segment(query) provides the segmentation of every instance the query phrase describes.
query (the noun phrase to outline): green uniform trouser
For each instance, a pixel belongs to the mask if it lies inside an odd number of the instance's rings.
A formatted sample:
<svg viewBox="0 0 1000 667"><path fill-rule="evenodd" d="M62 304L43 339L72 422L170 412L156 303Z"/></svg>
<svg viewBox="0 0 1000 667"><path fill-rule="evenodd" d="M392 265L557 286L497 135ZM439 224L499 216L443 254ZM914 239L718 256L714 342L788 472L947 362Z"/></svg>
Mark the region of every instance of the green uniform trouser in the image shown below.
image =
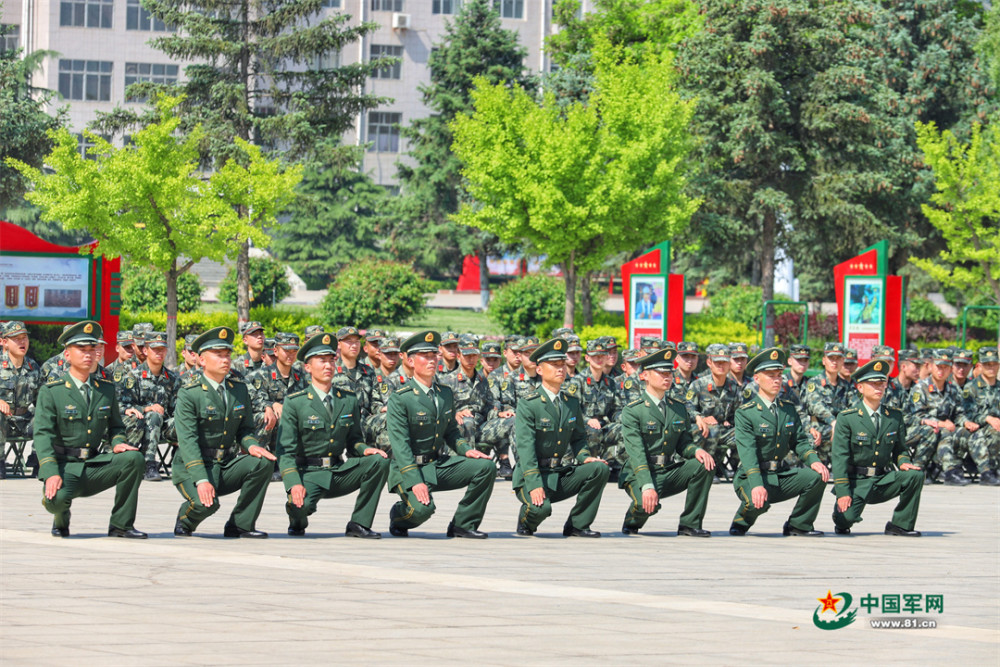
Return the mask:
<svg viewBox="0 0 1000 667"><path fill-rule="evenodd" d="M64 465L60 465L60 475L64 483L51 501L43 497L42 503L46 510L54 515L53 528L68 528L70 519L70 507L74 498L92 496L114 486L116 490L114 503L110 521L110 527L126 530L133 529L137 506L137 496L140 483L143 479L145 467L142 452L131 450L112 455L111 461L104 462L84 463L80 474L65 471Z"/></svg>
<svg viewBox="0 0 1000 667"><path fill-rule="evenodd" d="M577 529L588 529L596 517L604 489L611 473L608 465L599 461L595 461L570 467L558 472L555 486L546 483L544 487L546 496L541 505L537 506L532 503L528 489L524 487L517 489L517 494L522 504L519 514L519 524L533 531L552 513L552 504L576 496L577 500L570 514L568 521Z"/></svg>
<svg viewBox="0 0 1000 667"><path fill-rule="evenodd" d="M462 457L464 461L444 467L437 467L436 472L437 481L433 484L428 484L429 492L450 490L468 487L463 499L459 503L453 519L454 526L464 530L476 530L482 521L487 504L492 494L497 465L490 459L476 459ZM411 490L405 490L401 484L395 488L401 499L394 507L397 519L393 525L398 528L405 529L415 528L428 520L436 509L432 495L427 506L418 501Z"/></svg>
<svg viewBox="0 0 1000 667"><path fill-rule="evenodd" d="M178 520L185 528L194 531L201 522L220 509L219 497L241 491L228 521L241 530L254 530L256 520L261 510L273 469L273 462L267 459L244 455L240 455L221 466L217 467L217 478L215 488L216 495L210 508L203 505L198 495L195 479L187 479L175 485L186 501L179 508Z"/></svg>
<svg viewBox="0 0 1000 667"><path fill-rule="evenodd" d="M679 521L679 526L700 529L706 511L709 492L712 486L713 472L706 469L704 465L696 459L691 459L678 466L667 469L655 469L651 471L655 488L661 499L687 491L684 510ZM642 489L633 481L625 486L632 501L624 522L627 527L638 530L643 527L649 517L658 512L662 506L658 503L651 514L643 511Z"/></svg>
<svg viewBox="0 0 1000 667"><path fill-rule="evenodd" d="M734 490L742 502L732 521L740 526L751 527L759 516L767 512L771 505L798 496L798 500L788 520L789 524L794 528L805 531L811 530L819 510L824 486L821 475L809 468L771 473L767 472L762 473L765 488L767 492L767 500L759 509L754 507L751 498L751 487L745 472L741 471L734 481Z"/></svg>
<svg viewBox="0 0 1000 667"><path fill-rule="evenodd" d="M314 475L307 470L303 475L303 484L306 489L306 496L302 507L297 507L290 502L286 503L286 511L289 517L289 528L304 530L308 525L308 517L315 512L319 500L344 496L355 491L359 491L351 520L367 528L371 528L378 504L380 494L386 482L389 472L389 460L379 455L372 455L357 459L348 459L357 463L353 465L344 464L332 470L332 479L328 488L309 478ZM328 473L320 470L316 477L322 476L325 482Z"/></svg>
<svg viewBox="0 0 1000 667"><path fill-rule="evenodd" d="M920 470L909 470L905 471L891 471L870 481L866 480L858 480L858 485L852 489L852 503L846 512L841 513L835 504L833 515L834 524L842 528L849 528L854 524L862 521L861 515L866 505L883 503L897 497L901 498L893 512L892 523L906 530L913 530L916 522L924 479L924 473Z"/></svg>

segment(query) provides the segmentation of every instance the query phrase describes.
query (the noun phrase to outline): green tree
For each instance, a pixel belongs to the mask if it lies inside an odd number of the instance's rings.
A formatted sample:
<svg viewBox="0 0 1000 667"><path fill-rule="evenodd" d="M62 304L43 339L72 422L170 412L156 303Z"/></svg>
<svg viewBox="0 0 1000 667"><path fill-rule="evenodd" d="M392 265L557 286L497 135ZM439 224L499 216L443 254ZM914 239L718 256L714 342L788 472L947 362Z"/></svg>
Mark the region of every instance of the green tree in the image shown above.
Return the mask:
<svg viewBox="0 0 1000 667"><path fill-rule="evenodd" d="M88 135L95 144L87 159L80 155L76 139L65 130L50 133L56 148L44 159L54 172L46 174L22 162L7 160L35 184L26 197L50 220L60 220L67 229L86 229L99 243L94 252L107 257L125 256L134 264L155 267L167 277L167 308L168 363L175 364L176 317L178 310L177 278L203 258L219 261L236 253L239 239L250 238L261 244L268 242L262 226L273 223L301 177L301 168L282 169L277 162L264 160L259 148L237 139L247 167L243 167L234 156L206 179L198 170L198 143L203 139L198 125L180 139L177 134L181 119L174 114L176 98L162 98L157 105L162 122L149 124L134 135L134 144L118 149L95 135Z"/></svg>
<svg viewBox="0 0 1000 667"><path fill-rule="evenodd" d="M252 306L271 305L279 303L291 293L291 287L286 274L286 268L281 262L269 257L251 257L249 261L250 283L250 299ZM219 286L219 300L224 303L235 305L237 299L236 272L234 267L227 274Z"/></svg>
<svg viewBox="0 0 1000 667"><path fill-rule="evenodd" d="M353 326L364 329L377 325L399 325L405 320L423 312L425 308L427 285L425 280L415 273L412 266L394 262L375 260L365 260L347 268L339 274L320 305L319 314L322 321L337 328L344 326Z"/></svg>
<svg viewBox="0 0 1000 667"><path fill-rule="evenodd" d="M123 310L134 313L148 311L166 312L167 304L167 289L166 278L161 271L145 267L129 265L122 267L123 280L121 294ZM201 306L202 287L195 273L187 272L178 276L177 287L178 313L196 312Z"/></svg>
<svg viewBox="0 0 1000 667"><path fill-rule="evenodd" d="M464 204L454 218L460 223L493 232L506 242L525 242L535 252L546 256L547 265L560 265L565 283L564 323L573 326L578 272L597 269L610 254L642 247L652 239L670 238L686 224L699 202L683 195L685 164L690 145L687 127L694 106L676 94L671 54L665 53L640 63L609 46L596 55L595 88L587 104L560 105L550 92L540 103L518 86L492 85L480 79L473 93L474 113L458 116L452 126L455 137L453 151L462 161L467 190L477 205Z"/></svg>
<svg viewBox="0 0 1000 667"><path fill-rule="evenodd" d="M490 0L471 0L464 4L453 22L448 24L442 41L429 56L430 83L419 88L424 104L432 111L429 116L415 120L401 132L409 145L408 155L412 162L398 162L397 172L402 192L390 208L391 223L387 248L396 257L427 271L460 271L462 256L476 252L483 254L495 240L491 235L473 234L450 219L460 205L461 163L451 150L452 134L449 125L457 115L472 110L471 93L476 77L482 77L492 84L508 83L533 91L535 83L524 67L525 49L519 45L516 32L502 29L499 17Z"/></svg>
<svg viewBox="0 0 1000 667"><path fill-rule="evenodd" d="M939 132L933 123L917 125L918 144L924 155L924 160L933 172L936 191L922 210L929 220L941 233L947 246L936 258L915 258L911 260L943 285L967 292L988 285L996 304L1000 305L1000 191L1000 132L995 124L984 129L978 124L973 124L970 141L962 142L950 131Z"/></svg>
<svg viewBox="0 0 1000 667"><path fill-rule="evenodd" d="M396 61L383 58L336 66L337 54L369 34L378 25L367 21L351 27L349 13L323 11L323 0L245 0L235 3L224 0L144 0L143 5L157 18L178 28L176 32L152 39L151 44L175 60L196 61L185 68L186 80L172 87L171 93L183 93L186 99L179 111L188 127L201 123L204 129L201 148L213 166L246 157L236 138L267 148L290 160L314 156L326 159L338 149L340 135L352 127L358 114L388 101L365 91L366 81L374 70ZM249 244L245 239L236 259L238 292L237 311L241 323L249 317ZM101 119L100 126L118 129L144 120L126 110L119 109ZM146 82L129 88L127 96L146 96L163 87Z"/></svg>
<svg viewBox="0 0 1000 667"><path fill-rule="evenodd" d="M1000 88L1000 4L994 3L987 16L985 28L976 49L986 60L986 68L994 88Z"/></svg>
<svg viewBox="0 0 1000 667"><path fill-rule="evenodd" d="M380 257L385 253L379 248L380 228L384 220L382 213L387 198L386 191L361 170L360 155L352 155L351 160L333 164L314 163L307 168L296 199L287 212L289 216L274 232L272 251L275 257L290 264L311 289L325 289L342 268L361 259Z"/></svg>

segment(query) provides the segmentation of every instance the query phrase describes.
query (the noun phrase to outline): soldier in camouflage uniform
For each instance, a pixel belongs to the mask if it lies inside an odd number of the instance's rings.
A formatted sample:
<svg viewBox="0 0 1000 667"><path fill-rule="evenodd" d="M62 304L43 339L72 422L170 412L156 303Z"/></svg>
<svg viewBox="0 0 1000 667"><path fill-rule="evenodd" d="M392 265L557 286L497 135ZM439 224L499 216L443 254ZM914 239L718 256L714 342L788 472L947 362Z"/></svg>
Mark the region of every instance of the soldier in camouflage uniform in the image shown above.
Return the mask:
<svg viewBox="0 0 1000 667"><path fill-rule="evenodd" d="M132 433L136 439L128 441L144 453L146 468L144 480L149 481L161 481L160 465L157 459L157 449L160 442L176 442L176 432L174 426L174 411L177 393L180 387L178 374L163 366L166 354L167 338L165 332L151 332L144 333L144 353L147 360L134 370L126 373L120 382L116 381L119 392L122 417L126 427L126 434Z"/></svg>
<svg viewBox="0 0 1000 667"><path fill-rule="evenodd" d="M751 376L745 374L745 370L749 359L748 347L745 343L729 342L730 362L730 376L737 382L742 392L752 380Z"/></svg>
<svg viewBox="0 0 1000 667"><path fill-rule="evenodd" d="M30 439L33 434L33 418L38 391L41 384L41 370L36 361L27 355L30 345L27 330L22 322L16 321L4 322L0 331L3 341L3 348L0 357L0 480L6 477L6 465L2 455L8 438L21 438ZM33 469L32 476L37 475L37 458L33 451L27 463Z"/></svg>
<svg viewBox="0 0 1000 667"><path fill-rule="evenodd" d="M567 344L566 349L566 381L576 376L581 370L580 365L583 349L579 337L575 334L570 333L563 336Z"/></svg>
<svg viewBox="0 0 1000 667"><path fill-rule="evenodd" d="M117 331L116 340L116 348L117 358L110 364L106 367L113 377L120 368L124 373L135 369L139 363L135 358L133 333L129 330Z"/></svg>
<svg viewBox="0 0 1000 667"><path fill-rule="evenodd" d="M904 414L904 420L907 424L908 432L912 430L908 416L911 390L919 380L920 366L917 351L912 349L902 349L898 351L899 367L899 372L896 378L890 378L883 403L889 407L902 410ZM912 447L912 443L907 442Z"/></svg>
<svg viewBox="0 0 1000 667"><path fill-rule="evenodd" d="M664 343L660 338L653 336L642 336L639 340L640 350L644 356L651 354L664 348Z"/></svg>
<svg viewBox="0 0 1000 667"><path fill-rule="evenodd" d="M387 335L385 331L380 329L370 329L366 331L361 362L375 370L379 368L379 347Z"/></svg>
<svg viewBox="0 0 1000 667"><path fill-rule="evenodd" d="M472 446L486 453L490 453L491 446L487 445L479 440L479 431L494 411L492 397L489 391L486 376L476 368L479 360L480 352L477 338L470 334L463 334L460 338L459 369L454 373L443 375L438 381L442 384L451 388L453 393L456 419L460 432Z"/></svg>
<svg viewBox="0 0 1000 667"><path fill-rule="evenodd" d="M60 379L64 373L68 372L69 367L63 352L59 352L41 364L40 371L40 385ZM72 325L63 325L62 333L65 333Z"/></svg>
<svg viewBox="0 0 1000 667"><path fill-rule="evenodd" d="M442 335L438 353L439 361L437 368L438 380L439 382L445 374L449 374L457 372L459 367L458 359L459 353L459 338L458 334L452 331L447 331Z"/></svg>
<svg viewBox="0 0 1000 667"><path fill-rule="evenodd" d="M503 352L505 363L499 370L504 371L503 378L505 379L519 369L520 365L520 357L517 351L520 337L512 335L507 335L504 340Z"/></svg>
<svg viewBox="0 0 1000 667"><path fill-rule="evenodd" d="M132 329L133 335L133 345L135 368L146 360L145 356L144 339L145 334L154 330L153 324L148 322L143 322L134 324Z"/></svg>
<svg viewBox="0 0 1000 667"><path fill-rule="evenodd" d="M318 334L325 333L325 328L321 325L310 325L305 327L303 334L302 342L303 344L310 339Z"/></svg>
<svg viewBox="0 0 1000 667"><path fill-rule="evenodd" d="M296 355L300 347L298 334L279 332L275 334L274 351L275 361L273 365L261 367L248 373L245 378L252 406L255 430L254 435L260 445L272 452L276 452L276 439L277 427L280 422L284 400L287 395L307 388L304 373L296 362ZM277 462L272 477L272 481L282 481Z"/></svg>
<svg viewBox="0 0 1000 667"><path fill-rule="evenodd" d="M623 406L641 397L645 387L640 377L641 368L638 362L643 356L639 349L626 349L622 355L622 374L617 382L620 398L620 402Z"/></svg>
<svg viewBox="0 0 1000 667"><path fill-rule="evenodd" d="M237 373L245 378L251 372L264 366L264 358L263 351L265 343L265 336L264 329L261 323L256 321L249 321L240 326L240 332L247 351L233 359L231 373Z"/></svg>
<svg viewBox="0 0 1000 667"><path fill-rule="evenodd" d="M806 373L809 367L811 354L811 348L804 344L792 344L789 351L788 366L783 373L781 390L778 398L792 404L798 413L803 424L808 425L808 416L805 409L803 398L806 382Z"/></svg>
<svg viewBox="0 0 1000 667"><path fill-rule="evenodd" d="M716 461L716 476L728 478L733 476L738 465L734 437L735 412L742 402L742 391L737 382L729 374L730 366L729 345L714 342L706 350L709 371L707 376L697 378L691 382L685 395L685 404L693 426L692 432L695 445L710 453Z"/></svg>
<svg viewBox="0 0 1000 667"><path fill-rule="evenodd" d="M572 379L565 382L564 390L579 400L586 427L589 451L596 457L604 459L612 468L611 477L615 481L626 457L621 438L621 425L619 417L623 406L614 381L605 372L607 365L607 342L604 336L595 340L588 341L586 359L588 366Z"/></svg>
<svg viewBox="0 0 1000 667"><path fill-rule="evenodd" d="M372 368L358 362L361 349L360 332L354 327L343 327L338 330L337 335L339 354L332 383L334 388L341 388L353 391L357 398L362 417L363 424L371 413L374 385L376 373Z"/></svg>
<svg viewBox="0 0 1000 667"><path fill-rule="evenodd" d="M275 356L274 352L275 346L275 338L265 338L265 342L263 350L263 362L265 367L273 366L275 362Z"/></svg>
<svg viewBox="0 0 1000 667"><path fill-rule="evenodd" d="M824 347L823 363L824 372L810 379L806 384L804 401L806 414L811 418L812 425L820 434L819 444L814 444L818 456L825 465L829 465L834 423L838 414L849 406L848 399L856 390L840 378L840 373L843 363L845 348L841 343L827 343ZM809 424L803 423L805 427L809 428Z"/></svg>
<svg viewBox="0 0 1000 667"><path fill-rule="evenodd" d="M956 451L956 437L966 421L962 396L953 384L947 383L952 369L952 356L948 348L934 350L934 361L931 375L917 383L912 392L909 410L917 437L913 463L924 468L933 460L943 470L942 481L950 485L964 486L970 482L962 474L961 461Z"/></svg>
<svg viewBox="0 0 1000 667"><path fill-rule="evenodd" d="M480 432L480 438L483 443L493 447L498 456L505 455L516 461L516 444L513 440L516 410L519 400L536 393L541 380L535 363L531 361L530 354L539 347L538 339L533 336L520 339L516 346L519 367L516 372L506 377L502 375L503 367L487 378L487 383L493 402L495 412L486 422Z"/></svg>
<svg viewBox="0 0 1000 667"><path fill-rule="evenodd" d="M617 340L612 336L601 337L607 350L607 361L605 367L605 374L615 383L621 377L622 372L619 366L620 354Z"/></svg>
<svg viewBox="0 0 1000 667"><path fill-rule="evenodd" d="M481 362L483 373L488 377L501 366L503 357L501 344L494 341L487 341L482 343L481 350Z"/></svg>
<svg viewBox="0 0 1000 667"><path fill-rule="evenodd" d="M182 384L186 377L192 374L196 374L200 368L198 357L192 350L192 343L197 338L197 334L189 334L184 337L184 345L182 351L182 356L183 362L179 369L179 375L182 379Z"/></svg>
<svg viewBox="0 0 1000 667"><path fill-rule="evenodd" d="M676 354L675 359L676 367L672 384L667 391L667 396L677 401L685 402L688 388L695 378L695 370L698 364L699 352L697 343L688 341L682 341L676 345Z"/></svg>
<svg viewBox="0 0 1000 667"><path fill-rule="evenodd" d="M979 426L971 435L968 445L971 456L980 474L980 484L996 486L1000 486L1000 476L997 471L1000 457L1000 386L997 382L998 371L1000 364L997 347L980 347L978 351L980 376L969 382L967 390L971 397L972 411L969 416Z"/></svg>
<svg viewBox="0 0 1000 667"><path fill-rule="evenodd" d="M847 348L845 351L844 361L840 373L841 380L851 384L851 378L858 367L858 353L856 349Z"/></svg>
<svg viewBox="0 0 1000 667"><path fill-rule="evenodd" d="M380 366L376 371L373 387L371 413L364 423L365 440L386 452L391 451L386 427L387 407L389 396L397 390L404 386L408 379L404 367L400 362L400 340L396 337L385 337L380 344L379 354Z"/></svg>

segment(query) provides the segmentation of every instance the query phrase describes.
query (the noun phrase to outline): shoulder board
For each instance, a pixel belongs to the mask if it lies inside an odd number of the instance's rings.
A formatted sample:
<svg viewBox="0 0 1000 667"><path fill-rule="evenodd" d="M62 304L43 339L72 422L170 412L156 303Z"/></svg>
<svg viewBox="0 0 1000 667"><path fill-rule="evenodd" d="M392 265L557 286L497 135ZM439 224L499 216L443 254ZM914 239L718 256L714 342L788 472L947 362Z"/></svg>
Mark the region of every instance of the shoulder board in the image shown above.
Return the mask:
<svg viewBox="0 0 1000 667"><path fill-rule="evenodd" d="M540 394L536 392L532 392L532 393L526 396L522 399L521 400L531 401L532 400L540 399Z"/></svg>
<svg viewBox="0 0 1000 667"><path fill-rule="evenodd" d="M864 413L859 410L854 408L848 408L841 410L838 414L838 416L841 416L856 412L856 410L859 414L863 414Z"/></svg>
<svg viewBox="0 0 1000 667"><path fill-rule="evenodd" d="M354 391L349 388L345 387L338 387L335 389L343 394L354 396L355 395L356 395Z"/></svg>
<svg viewBox="0 0 1000 667"><path fill-rule="evenodd" d="M308 390L304 389L290 394L286 396L286 400L289 399L297 397L303 395L307 393L307 391Z"/></svg>
<svg viewBox="0 0 1000 667"><path fill-rule="evenodd" d="M631 407L640 405L644 403L644 399L642 398L638 398L629 403L628 403L626 407Z"/></svg>
<svg viewBox="0 0 1000 667"><path fill-rule="evenodd" d="M243 376L232 375L228 375L226 380L231 381L238 384L245 384Z"/></svg>
<svg viewBox="0 0 1000 667"><path fill-rule="evenodd" d="M410 392L414 391L414 387L410 385L404 384L399 388L401 389L396 390L395 394L400 395Z"/></svg>
<svg viewBox="0 0 1000 667"><path fill-rule="evenodd" d="M753 401L749 401L740 405L738 409L751 409L755 407L756 403Z"/></svg>
<svg viewBox="0 0 1000 667"><path fill-rule="evenodd" d="M360 364L357 366L361 369L361 373L364 375L368 375L374 372L371 367L366 364Z"/></svg>
<svg viewBox="0 0 1000 667"><path fill-rule="evenodd" d="M46 386L53 386L61 384L61 380L60 379L56 379L46 383Z"/></svg>

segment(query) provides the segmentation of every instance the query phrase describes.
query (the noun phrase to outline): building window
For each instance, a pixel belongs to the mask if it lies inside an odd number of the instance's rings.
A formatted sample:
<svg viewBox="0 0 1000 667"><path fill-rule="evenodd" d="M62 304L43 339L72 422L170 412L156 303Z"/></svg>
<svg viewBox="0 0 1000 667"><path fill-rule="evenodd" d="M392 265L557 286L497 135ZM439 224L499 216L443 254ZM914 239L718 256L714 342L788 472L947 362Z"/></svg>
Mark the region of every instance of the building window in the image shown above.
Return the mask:
<svg viewBox="0 0 1000 667"><path fill-rule="evenodd" d="M111 82L113 63L109 61L93 61L60 59L59 64L59 92L64 98L72 100L101 101L111 101Z"/></svg>
<svg viewBox="0 0 1000 667"><path fill-rule="evenodd" d="M161 85L173 85L177 83L179 65L148 63L125 63L125 85L126 91L131 84L143 82L148 82ZM147 98L144 96L127 98L131 102L145 102Z"/></svg>
<svg viewBox="0 0 1000 667"><path fill-rule="evenodd" d="M369 112L368 137L370 143L369 152L384 152L399 153L399 128L402 118L402 113L382 112Z"/></svg>
<svg viewBox="0 0 1000 667"><path fill-rule="evenodd" d="M315 58L315 70L326 70L341 68L341 54L340 50L331 50Z"/></svg>
<svg viewBox="0 0 1000 667"><path fill-rule="evenodd" d="M323 0L322 4L321 6L325 8L332 8L337 9L341 8L341 0Z"/></svg>
<svg viewBox="0 0 1000 667"><path fill-rule="evenodd" d="M399 185L382 185L381 187L384 189L385 193L389 196L395 197L400 195L401 189Z"/></svg>
<svg viewBox="0 0 1000 667"><path fill-rule="evenodd" d="M175 30L174 26L168 25L151 14L146 8L142 7L139 0L127 0L126 29L144 31L171 32Z"/></svg>
<svg viewBox="0 0 1000 667"><path fill-rule="evenodd" d="M372 0L372 11L382 11L403 12L403 0Z"/></svg>
<svg viewBox="0 0 1000 667"><path fill-rule="evenodd" d="M19 48L19 35L20 25L0 24L0 51L13 51Z"/></svg>
<svg viewBox="0 0 1000 667"><path fill-rule="evenodd" d="M432 0L432 14L441 14L448 15L457 14L461 6L461 0Z"/></svg>
<svg viewBox="0 0 1000 667"><path fill-rule="evenodd" d="M520 19L524 19L524 0L494 0L494 6L502 18Z"/></svg>
<svg viewBox="0 0 1000 667"><path fill-rule="evenodd" d="M403 51L403 46L377 45L373 44L371 47L371 60L375 61L381 58L385 58L392 57L397 59L394 64L389 64L375 69L372 73L372 79L395 79L397 80L401 78L401 63Z"/></svg>
<svg viewBox="0 0 1000 667"><path fill-rule="evenodd" d="M81 155L83 158L91 160L95 160L96 156L89 154L88 151L96 146L90 137L81 133L75 135L78 142L78 148ZM98 135L105 141L110 141L110 137L103 135Z"/></svg>
<svg viewBox="0 0 1000 667"><path fill-rule="evenodd" d="M113 0L62 0L60 8L60 26L99 28L112 28Z"/></svg>

